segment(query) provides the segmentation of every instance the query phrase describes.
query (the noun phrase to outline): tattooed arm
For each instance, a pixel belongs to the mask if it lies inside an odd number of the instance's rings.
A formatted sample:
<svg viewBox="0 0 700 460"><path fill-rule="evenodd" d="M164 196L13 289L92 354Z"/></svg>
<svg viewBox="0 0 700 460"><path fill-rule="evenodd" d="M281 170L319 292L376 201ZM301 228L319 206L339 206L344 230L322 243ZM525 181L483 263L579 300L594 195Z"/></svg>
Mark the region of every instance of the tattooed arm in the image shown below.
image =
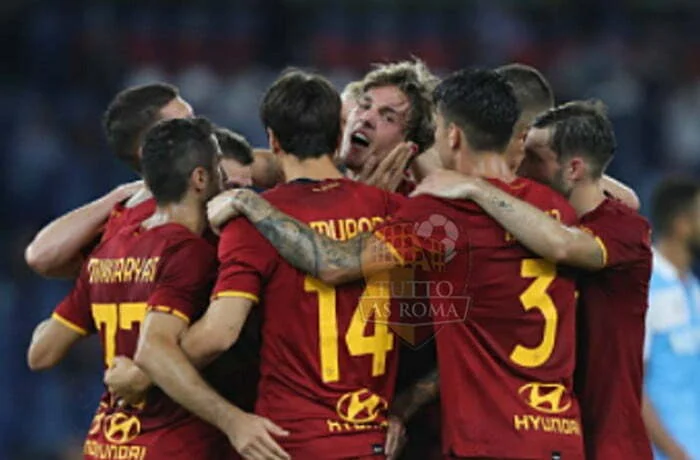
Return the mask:
<svg viewBox="0 0 700 460"><path fill-rule="evenodd" d="M464 198L472 200L497 221L522 244L534 252L555 263L570 265L589 270L599 270L605 266L606 258L603 247L589 234L576 227L565 226L539 209L513 196L484 180L474 177L469 177L450 171L441 171L424 179L413 195L426 193L448 198Z"/></svg>
<svg viewBox="0 0 700 460"><path fill-rule="evenodd" d="M397 396L392 405L390 412L404 422L409 421L420 408L436 399L439 395L439 383L440 379L438 369L435 369Z"/></svg>
<svg viewBox="0 0 700 460"><path fill-rule="evenodd" d="M221 218L222 213L229 218L237 213L246 216L262 235L275 247L282 257L292 265L330 285L335 285L360 279L378 272L389 270L400 265L385 243L369 233L364 233L346 241L337 241L317 232L307 225L279 211L263 198L251 190L238 189L222 193L211 201L208 206L209 219L215 226L226 220Z"/></svg>

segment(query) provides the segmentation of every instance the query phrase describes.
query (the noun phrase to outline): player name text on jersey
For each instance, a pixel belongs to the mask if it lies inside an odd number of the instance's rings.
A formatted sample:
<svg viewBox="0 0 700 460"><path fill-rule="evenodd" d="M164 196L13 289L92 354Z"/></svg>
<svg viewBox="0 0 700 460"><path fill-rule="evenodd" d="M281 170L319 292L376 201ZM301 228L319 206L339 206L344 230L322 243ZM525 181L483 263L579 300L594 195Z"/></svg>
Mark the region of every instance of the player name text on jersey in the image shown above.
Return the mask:
<svg viewBox="0 0 700 460"><path fill-rule="evenodd" d="M88 263L89 279L89 284L133 283L152 283L156 277L157 267L160 257L128 257L124 258L91 258Z"/></svg>
<svg viewBox="0 0 700 460"><path fill-rule="evenodd" d="M320 221L313 221L308 225L316 231L333 239L342 241L350 239L360 233L372 232L376 225L384 221L384 218L377 216L372 217L362 217L358 219L351 218L341 219L335 219Z"/></svg>

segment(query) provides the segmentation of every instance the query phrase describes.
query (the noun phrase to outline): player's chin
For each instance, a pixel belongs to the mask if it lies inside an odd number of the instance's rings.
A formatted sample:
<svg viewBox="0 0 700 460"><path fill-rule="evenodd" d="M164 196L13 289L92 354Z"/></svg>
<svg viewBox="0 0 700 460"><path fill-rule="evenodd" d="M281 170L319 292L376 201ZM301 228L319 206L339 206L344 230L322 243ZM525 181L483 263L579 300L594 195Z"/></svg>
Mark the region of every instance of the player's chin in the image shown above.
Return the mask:
<svg viewBox="0 0 700 460"><path fill-rule="evenodd" d="M344 160L345 165L352 170L360 170L369 157L369 149L357 146L353 146L349 148Z"/></svg>

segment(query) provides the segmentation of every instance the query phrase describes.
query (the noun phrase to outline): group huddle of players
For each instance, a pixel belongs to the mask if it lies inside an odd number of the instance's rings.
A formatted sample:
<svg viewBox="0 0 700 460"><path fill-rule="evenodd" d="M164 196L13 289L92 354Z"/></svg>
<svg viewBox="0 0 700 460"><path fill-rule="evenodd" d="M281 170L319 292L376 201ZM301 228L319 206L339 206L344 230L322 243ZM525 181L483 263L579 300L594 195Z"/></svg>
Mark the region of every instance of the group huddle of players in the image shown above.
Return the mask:
<svg viewBox="0 0 700 460"><path fill-rule="evenodd" d="M340 94L320 75L296 70L284 72L265 93L259 111L270 149L252 150L242 137L196 116L172 85L156 84L126 89L116 96L103 117L109 146L145 180L121 187L47 225L27 248L26 261L41 275L75 278L75 286L50 317L37 326L27 355L34 371L55 366L79 339L98 332L103 350L106 387L82 448L85 459L362 459L366 458L573 459L652 459L651 449L641 417L642 350L651 262L650 231L632 191L604 174L616 148L612 126L599 102L575 101L555 107L551 87L536 69L515 63L494 70L466 69L437 80L420 61L380 65Z"/></svg>

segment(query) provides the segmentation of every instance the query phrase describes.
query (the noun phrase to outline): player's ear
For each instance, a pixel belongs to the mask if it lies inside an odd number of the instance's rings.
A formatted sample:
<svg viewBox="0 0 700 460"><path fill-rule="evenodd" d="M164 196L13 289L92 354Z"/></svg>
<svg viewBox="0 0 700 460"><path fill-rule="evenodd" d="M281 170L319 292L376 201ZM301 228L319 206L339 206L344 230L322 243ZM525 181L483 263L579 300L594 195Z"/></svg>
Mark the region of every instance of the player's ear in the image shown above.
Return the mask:
<svg viewBox="0 0 700 460"><path fill-rule="evenodd" d="M211 178L209 172L204 168L198 165L192 172L190 178L191 183L197 192L200 192L206 189Z"/></svg>
<svg viewBox="0 0 700 460"><path fill-rule="evenodd" d="M266 131L267 131L270 149L273 153L273 154L277 155L281 153L282 152L282 148L280 144L278 139L273 131L269 128L268 127Z"/></svg>
<svg viewBox="0 0 700 460"><path fill-rule="evenodd" d="M578 181L582 180L588 176L589 170L588 165L582 157L576 155L567 161L565 174L573 181Z"/></svg>
<svg viewBox="0 0 700 460"><path fill-rule="evenodd" d="M462 145L463 141L463 134L461 130L454 123L450 122L447 128L448 130L448 142L450 149L454 151L459 149Z"/></svg>

